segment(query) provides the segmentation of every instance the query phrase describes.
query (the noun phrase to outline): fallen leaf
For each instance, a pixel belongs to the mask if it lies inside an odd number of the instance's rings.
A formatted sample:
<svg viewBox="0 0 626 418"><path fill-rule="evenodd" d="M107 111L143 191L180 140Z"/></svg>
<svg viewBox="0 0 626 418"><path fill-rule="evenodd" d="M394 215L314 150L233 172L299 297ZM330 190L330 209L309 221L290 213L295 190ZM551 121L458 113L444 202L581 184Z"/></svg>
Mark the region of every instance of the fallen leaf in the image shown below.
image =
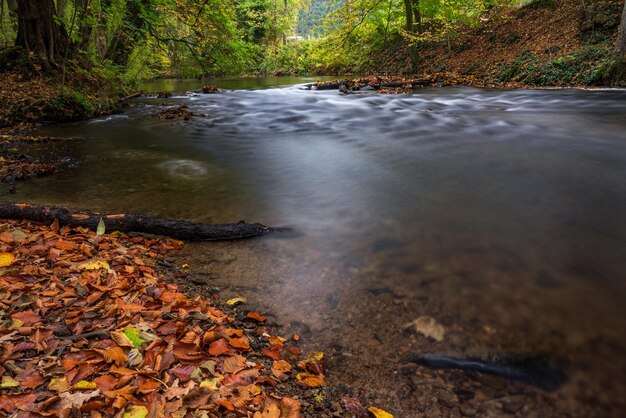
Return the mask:
<svg viewBox="0 0 626 418"><path fill-rule="evenodd" d="M437 341L443 341L445 334L445 328L440 324L433 318L429 316L421 316L412 322L406 325L406 328L414 328L418 332Z"/></svg>
<svg viewBox="0 0 626 418"><path fill-rule="evenodd" d="M325 379L323 375L316 375L309 373L298 373L296 378L301 385L311 387L319 387L325 385Z"/></svg>
<svg viewBox="0 0 626 418"><path fill-rule="evenodd" d="M85 270L111 269L109 265L106 261L98 259L94 259L79 264L77 268L84 270Z"/></svg>
<svg viewBox="0 0 626 418"><path fill-rule="evenodd" d="M116 344L122 347L129 347L133 348L134 347L134 343L128 337L124 332L118 331L113 331L110 333L111 337Z"/></svg>
<svg viewBox="0 0 626 418"><path fill-rule="evenodd" d="M383 410L376 407L369 407L368 410L375 418L394 418L393 415Z"/></svg>
<svg viewBox="0 0 626 418"><path fill-rule="evenodd" d="M91 399L100 395L100 390L95 390L91 392L65 392L58 394L61 400L59 408L60 411L67 409L80 408L83 404Z"/></svg>
<svg viewBox="0 0 626 418"><path fill-rule="evenodd" d="M225 359L221 370L225 373L234 374L242 370L246 367L246 360L244 356L239 355L235 355Z"/></svg>
<svg viewBox="0 0 626 418"><path fill-rule="evenodd" d="M107 363L114 363L118 366L121 366L125 364L127 357L123 349L119 347L113 347L106 350L95 350L101 354Z"/></svg>
<svg viewBox="0 0 626 418"><path fill-rule="evenodd" d="M133 405L123 413L123 418L144 418L148 415L148 410L145 406Z"/></svg>
<svg viewBox="0 0 626 418"><path fill-rule="evenodd" d="M10 265L14 262L15 258L13 254L5 252L1 253L0 254L0 267L5 267Z"/></svg>
<svg viewBox="0 0 626 418"><path fill-rule="evenodd" d="M281 410L280 417L283 418L301 418L301 404L298 400L288 397L284 397L280 402L280 412Z"/></svg>
<svg viewBox="0 0 626 418"><path fill-rule="evenodd" d="M242 297L237 297L227 300L226 304L230 306L234 306L238 304L244 303L246 302L246 298Z"/></svg>
<svg viewBox="0 0 626 418"><path fill-rule="evenodd" d="M249 313L245 316L248 318L255 320L259 322L264 322L268 319L266 317L257 312L247 312Z"/></svg>
<svg viewBox="0 0 626 418"><path fill-rule="evenodd" d="M139 348L142 344L146 342L146 341L139 336L140 332L139 330L135 328L129 327L130 328L125 328L123 332L133 344L134 348Z"/></svg>
<svg viewBox="0 0 626 418"><path fill-rule="evenodd" d="M104 235L105 231L105 224L102 218L101 217L97 226L96 235L101 236L99 235Z"/></svg>
<svg viewBox="0 0 626 418"><path fill-rule="evenodd" d="M272 373L277 379L282 380L286 380L288 377L287 373L292 370L291 364L284 360L277 360L279 361L274 361L271 367Z"/></svg>
<svg viewBox="0 0 626 418"><path fill-rule="evenodd" d="M205 389L213 390L217 390L218 389L217 385L218 381L217 378L207 378L209 379L205 379L200 383L199 387Z"/></svg>
<svg viewBox="0 0 626 418"><path fill-rule="evenodd" d="M82 380L72 386L71 389L76 390L87 390L96 389L97 387L96 383L88 381Z"/></svg>
<svg viewBox="0 0 626 418"><path fill-rule="evenodd" d="M210 344L209 349L209 353L214 356L218 356L225 353L229 351L228 345L225 339L218 339Z"/></svg>
<svg viewBox="0 0 626 418"><path fill-rule="evenodd" d="M20 382L7 375L3 376L2 375L2 379L0 383L0 388L6 389L7 388L16 388L20 386Z"/></svg>
<svg viewBox="0 0 626 418"><path fill-rule="evenodd" d="M60 377L58 378L52 378L49 383L48 386L48 390L59 392L64 392L69 390L70 386L68 382L66 377Z"/></svg>

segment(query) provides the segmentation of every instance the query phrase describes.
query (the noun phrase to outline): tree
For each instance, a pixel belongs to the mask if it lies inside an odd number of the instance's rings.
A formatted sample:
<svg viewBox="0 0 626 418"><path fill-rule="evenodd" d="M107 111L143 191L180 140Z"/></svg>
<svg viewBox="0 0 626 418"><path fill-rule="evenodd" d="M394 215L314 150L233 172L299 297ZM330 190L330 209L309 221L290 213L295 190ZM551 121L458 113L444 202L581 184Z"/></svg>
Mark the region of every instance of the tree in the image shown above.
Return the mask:
<svg viewBox="0 0 626 418"><path fill-rule="evenodd" d="M622 14L620 26L619 27L617 39L614 51L614 56L616 60L621 61L626 61L626 4L625 2Z"/></svg>
<svg viewBox="0 0 626 418"><path fill-rule="evenodd" d="M55 17L56 13L54 0L18 0L17 5L18 29L15 44L33 53L40 59L43 66L47 69L56 65L57 61L63 59L67 54L69 46L69 38L64 27L58 23Z"/></svg>
<svg viewBox="0 0 626 418"><path fill-rule="evenodd" d="M404 0L405 11L406 21L406 30L409 32L413 32L417 26L418 29L421 24L421 14L419 8L419 0Z"/></svg>

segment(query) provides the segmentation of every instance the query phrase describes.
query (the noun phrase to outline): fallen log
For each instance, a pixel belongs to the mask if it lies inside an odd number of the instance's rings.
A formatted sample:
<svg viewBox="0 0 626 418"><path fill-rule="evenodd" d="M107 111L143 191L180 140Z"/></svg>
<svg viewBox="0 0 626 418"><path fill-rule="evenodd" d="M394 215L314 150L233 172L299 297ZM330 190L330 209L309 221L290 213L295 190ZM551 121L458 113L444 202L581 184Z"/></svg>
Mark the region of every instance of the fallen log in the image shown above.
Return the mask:
<svg viewBox="0 0 626 418"><path fill-rule="evenodd" d="M85 227L96 231L101 219L107 231L138 232L167 236L174 238L188 241L217 240L227 240L249 238L264 235L275 230L261 224L241 222L232 224L199 224L181 220L168 219L132 214L101 214L90 212L75 212L65 208L54 206L46 206L0 201L0 219L21 219L50 224L57 220L59 224L74 227Z"/></svg>
<svg viewBox="0 0 626 418"><path fill-rule="evenodd" d="M345 79L314 83L310 88L318 90L329 90L338 89L345 94L345 90L358 90L364 87L371 87L375 89L386 88L393 88L409 86L413 88L428 86L433 84L431 80L427 78L405 79L377 77L367 77L369 78L351 79Z"/></svg>

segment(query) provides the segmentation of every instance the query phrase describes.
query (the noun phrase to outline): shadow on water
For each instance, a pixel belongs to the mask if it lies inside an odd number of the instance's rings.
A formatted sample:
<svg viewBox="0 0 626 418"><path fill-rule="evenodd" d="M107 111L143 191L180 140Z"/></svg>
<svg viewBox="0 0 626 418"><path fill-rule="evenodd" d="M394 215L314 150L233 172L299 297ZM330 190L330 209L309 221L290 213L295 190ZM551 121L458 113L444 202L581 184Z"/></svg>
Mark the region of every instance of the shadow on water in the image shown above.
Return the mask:
<svg viewBox="0 0 626 418"><path fill-rule="evenodd" d="M271 238L242 242L193 244L178 255L191 266L197 292L220 287L224 297L245 294L253 308L270 312L286 333L301 333L306 348L326 351L332 364L330 381L402 416L453 416L470 407L497 417L505 407L524 416L619 416L625 408L626 294L626 93L622 91L502 91L459 88L422 90L411 95L383 96L373 94L341 96L331 91L306 91L295 87L232 91L223 94L141 100L125 114L50 128L50 135L80 136L86 139L62 145L79 166L57 176L19 185L14 199L105 211L128 211L207 222L233 222L245 220L294 229L290 239ZM568 381L550 395L514 382L502 384L449 371L433 371L401 360L406 353L434 353L455 353L460 358L520 358L538 355L568 365ZM447 330L443 342L404 332L404 325L421 316L431 316ZM191 111L207 115L187 122L165 121L154 117L162 104L187 104Z"/></svg>

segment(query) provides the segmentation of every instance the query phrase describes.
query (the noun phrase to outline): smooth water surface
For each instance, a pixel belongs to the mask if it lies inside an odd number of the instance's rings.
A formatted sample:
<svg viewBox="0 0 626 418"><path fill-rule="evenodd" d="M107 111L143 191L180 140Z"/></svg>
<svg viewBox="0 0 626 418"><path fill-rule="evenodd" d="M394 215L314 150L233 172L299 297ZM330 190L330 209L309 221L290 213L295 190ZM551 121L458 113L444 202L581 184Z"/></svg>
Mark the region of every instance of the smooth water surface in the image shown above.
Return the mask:
<svg viewBox="0 0 626 418"><path fill-rule="evenodd" d="M335 91L314 91L292 86L186 97L183 90L169 99L141 99L124 114L50 128L50 134L85 138L64 145L78 166L58 175L19 185L14 199L114 212L127 211L216 223L243 220L296 228L299 237L220 244L200 244L185 251L191 265L207 278L207 287L218 286L248 296L251 302L268 309L295 332L309 333L310 345L333 354L338 379L368 387L370 398L395 409L398 416L415 416L431 407L416 388L403 392L370 385L373 379L394 383L400 369L399 356L407 352L440 352L458 355L540 355L565 364L571 381L554 396L551 412L587 416L618 416L623 405L626 341L626 91L541 90L503 91L462 88L424 89L410 95L357 94L343 97ZM446 338L442 343L404 332L404 324L422 315L432 316L447 327ZM161 120L154 115L166 105L187 104L192 111L206 116L187 121ZM537 395L521 414L542 413L542 398Z"/></svg>

